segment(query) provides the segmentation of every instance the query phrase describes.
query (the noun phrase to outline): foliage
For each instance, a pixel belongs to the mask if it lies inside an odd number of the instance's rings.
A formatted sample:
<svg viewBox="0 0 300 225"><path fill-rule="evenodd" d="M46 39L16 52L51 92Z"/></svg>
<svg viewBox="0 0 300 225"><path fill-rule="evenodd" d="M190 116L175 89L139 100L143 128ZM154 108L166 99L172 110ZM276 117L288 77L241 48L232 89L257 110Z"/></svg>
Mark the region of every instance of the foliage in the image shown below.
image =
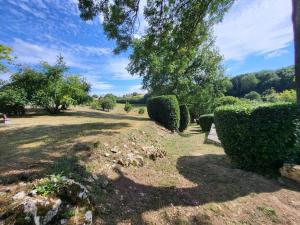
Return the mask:
<svg viewBox="0 0 300 225"><path fill-rule="evenodd" d="M103 111L109 111L113 109L116 105L116 103L117 97L114 95L110 93L108 94L107 94L103 97L98 100L99 101L99 105L100 105Z"/></svg>
<svg viewBox="0 0 300 225"><path fill-rule="evenodd" d="M100 102L97 100L93 100L90 104L90 108L92 109L96 109L99 110L100 108Z"/></svg>
<svg viewBox="0 0 300 225"><path fill-rule="evenodd" d="M11 63L12 61L12 57L10 55L12 51L12 49L4 45L0 44L0 72L6 72L7 70L7 66L4 64Z"/></svg>
<svg viewBox="0 0 300 225"><path fill-rule="evenodd" d="M132 109L134 107L129 103L127 101L124 107L124 112L125 110L128 114Z"/></svg>
<svg viewBox="0 0 300 225"><path fill-rule="evenodd" d="M142 115L143 114L145 113L145 109L143 108L139 108L139 109L138 113Z"/></svg>
<svg viewBox="0 0 300 225"><path fill-rule="evenodd" d="M262 173L276 172L281 165L285 162L297 162L300 152L300 110L296 105L290 104L269 103L267 104L258 104L254 105L248 104L225 106L217 108L215 115L215 123L218 135L221 141L226 153L230 158L233 164L239 168Z"/></svg>
<svg viewBox="0 0 300 225"><path fill-rule="evenodd" d="M102 0L98 1L88 0L79 0L80 17L85 20L91 20L101 14L104 18L103 27L109 39L115 39L117 43L117 47L114 51L117 53L128 48L132 43L135 34L140 33L138 30L140 21L139 15L143 15L148 25L148 29L145 31L145 35L151 37L152 43L156 43L159 46L170 37L173 37L173 46L177 46L177 50L190 47L191 48L198 46L199 41L207 32L210 26L221 20L224 14L230 7L234 0L192 0L187 3L184 1L166 1L162 0L154 1L147 1L147 5L143 8L139 0L115 1Z"/></svg>
<svg viewBox="0 0 300 225"><path fill-rule="evenodd" d="M20 89L25 90L26 99L32 104L37 106L42 107L51 113L57 113L66 108L71 104L75 105L83 103L89 99L88 93L90 89L90 85L86 81L80 77L76 75L66 76L65 73L68 69L65 64L63 57L59 56L55 65L50 65L46 62L41 62L41 70L36 70L32 68L23 68L18 72L14 74L11 78L10 86Z"/></svg>
<svg viewBox="0 0 300 225"><path fill-rule="evenodd" d="M37 194L44 196L48 196L52 194L58 193L61 187L62 183L62 179L60 175L51 175L50 178L46 178L44 179L39 183L34 186L34 190L35 190Z"/></svg>
<svg viewBox="0 0 300 225"><path fill-rule="evenodd" d="M171 131L177 131L179 127L180 119L180 113L179 104L177 99L176 96L172 95L166 95L164 96L159 96L148 99L147 106L148 113L150 118L155 121L161 124Z"/></svg>
<svg viewBox="0 0 300 225"><path fill-rule="evenodd" d="M13 88L9 86L5 86L0 89L0 112L2 113L9 114L13 114L21 116L21 115L25 114L25 106L27 102L27 100L25 96L24 90L20 89Z"/></svg>
<svg viewBox="0 0 300 225"><path fill-rule="evenodd" d="M215 106L216 108L222 106L228 105L232 105L240 103L241 100L239 98L231 96L223 96L219 98L216 101Z"/></svg>
<svg viewBox="0 0 300 225"><path fill-rule="evenodd" d="M182 1L166 1L162 0L154 1L147 1L147 5L142 9L139 0L120 1L110 2L106 0L101 0L96 2L91 0L79 0L79 7L82 19L89 20L102 13L104 17L103 27L109 38L115 39L117 43L116 53L126 49L130 46L133 48L128 69L131 74L143 77L143 88L147 89L153 96L172 94L177 96L178 100L183 103L194 106L195 111L199 111L196 106L199 101L189 98L196 94L200 95L202 89L209 83L215 83L216 79L222 78L223 70L221 63L222 58L214 44L214 39L212 35L211 29L215 23L219 22L232 4L234 0L192 0L188 2ZM138 16L141 10L143 10L145 19L149 27L141 38L135 38ZM214 100L214 95L210 101L210 106Z"/></svg>
<svg viewBox="0 0 300 225"><path fill-rule="evenodd" d="M263 94L265 91L273 88L277 92L281 92L287 89L294 89L295 87L294 77L295 73L294 67L292 66L272 71L262 71L254 73L250 73L237 76L231 79L232 84L232 88L226 93L229 95L238 97L242 97L251 91L255 91L260 94Z"/></svg>
<svg viewBox="0 0 300 225"><path fill-rule="evenodd" d="M180 105L180 122L179 131L182 132L187 129L188 126L190 122L190 115L188 107L185 105Z"/></svg>
<svg viewBox="0 0 300 225"><path fill-rule="evenodd" d="M246 99L257 101L261 101L261 95L258 93L254 91L252 91L250 92L244 96Z"/></svg>
<svg viewBox="0 0 300 225"><path fill-rule="evenodd" d="M214 115L212 114L208 114L204 115L201 115L199 118L198 122L203 132L209 132L213 123L214 123Z"/></svg>
<svg viewBox="0 0 300 225"><path fill-rule="evenodd" d="M296 103L296 91L294 90L286 90L282 92L278 93L273 89L271 89L266 91L265 91L262 97L263 100L267 102L285 102Z"/></svg>

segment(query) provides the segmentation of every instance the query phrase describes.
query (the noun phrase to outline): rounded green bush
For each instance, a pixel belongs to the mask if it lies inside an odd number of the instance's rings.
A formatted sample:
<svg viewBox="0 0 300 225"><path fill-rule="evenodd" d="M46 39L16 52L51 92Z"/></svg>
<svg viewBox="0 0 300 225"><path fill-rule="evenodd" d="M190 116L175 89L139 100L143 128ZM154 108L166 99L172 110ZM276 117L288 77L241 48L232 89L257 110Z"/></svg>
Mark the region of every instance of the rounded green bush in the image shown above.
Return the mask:
<svg viewBox="0 0 300 225"><path fill-rule="evenodd" d="M140 114L144 114L145 110L144 108L139 108L138 114L139 113Z"/></svg>
<svg viewBox="0 0 300 225"><path fill-rule="evenodd" d="M245 105L226 106L217 108L215 115L215 122L217 133L226 153L229 157L234 165L239 168L264 174L277 172L278 168L282 166L284 162L295 162L299 160L300 150L300 110L296 105L290 104L275 104L249 105Z"/></svg>
<svg viewBox="0 0 300 225"><path fill-rule="evenodd" d="M209 132L214 121L214 115L212 114L207 114L200 116L198 122L203 132Z"/></svg>
<svg viewBox="0 0 300 225"><path fill-rule="evenodd" d="M124 112L125 110L128 114L132 109L134 107L129 103L127 101L124 107Z"/></svg>
<svg viewBox="0 0 300 225"><path fill-rule="evenodd" d="M178 130L179 126L180 118L180 113L179 104L177 99L176 96L172 95L165 95L163 96L159 96L148 99L147 106L148 114L151 119L161 124L171 131L175 131Z"/></svg>
<svg viewBox="0 0 300 225"><path fill-rule="evenodd" d="M222 97L221 97L216 100L215 107L218 107L228 105L232 105L240 103L242 101L239 98L231 96L224 96Z"/></svg>
<svg viewBox="0 0 300 225"><path fill-rule="evenodd" d="M180 122L179 131L182 132L187 129L188 126L190 122L190 114L187 106L185 105L180 105Z"/></svg>

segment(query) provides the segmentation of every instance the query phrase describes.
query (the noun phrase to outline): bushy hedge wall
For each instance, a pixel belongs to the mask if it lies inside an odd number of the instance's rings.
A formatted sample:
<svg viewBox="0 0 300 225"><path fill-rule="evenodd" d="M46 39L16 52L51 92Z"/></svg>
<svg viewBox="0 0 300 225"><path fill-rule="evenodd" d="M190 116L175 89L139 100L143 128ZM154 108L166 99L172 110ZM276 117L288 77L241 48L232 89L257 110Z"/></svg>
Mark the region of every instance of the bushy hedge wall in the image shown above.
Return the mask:
<svg viewBox="0 0 300 225"><path fill-rule="evenodd" d="M266 104L262 105L244 105L226 106L217 108L215 112L215 123L218 135L221 141L226 153L230 158L233 164L239 168L260 173L272 173L278 171L284 162L293 162L299 160L300 148L300 112L298 106L290 104Z"/></svg>
<svg viewBox="0 0 300 225"><path fill-rule="evenodd" d="M190 115L188 107L185 105L180 105L180 122L179 131L182 132L187 129L188 126L190 122Z"/></svg>
<svg viewBox="0 0 300 225"><path fill-rule="evenodd" d="M212 114L206 114L201 116L200 116L198 120L198 124L199 124L203 132L209 132L213 122L214 122L214 115Z"/></svg>
<svg viewBox="0 0 300 225"><path fill-rule="evenodd" d="M160 96L149 98L147 104L147 108L149 116L152 120L156 121L164 126L168 129L172 131L174 131L178 130L179 126L180 118L180 111L178 102L176 96L172 95L166 95L164 96Z"/></svg>

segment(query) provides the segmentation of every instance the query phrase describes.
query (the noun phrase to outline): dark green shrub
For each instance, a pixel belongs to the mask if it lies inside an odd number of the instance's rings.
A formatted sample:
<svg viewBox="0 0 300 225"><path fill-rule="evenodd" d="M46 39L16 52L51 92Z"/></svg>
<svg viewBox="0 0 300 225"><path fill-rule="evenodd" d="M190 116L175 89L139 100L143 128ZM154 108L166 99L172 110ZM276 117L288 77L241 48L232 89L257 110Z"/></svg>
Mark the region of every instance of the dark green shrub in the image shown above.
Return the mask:
<svg viewBox="0 0 300 225"><path fill-rule="evenodd" d="M127 101L124 107L124 112L125 110L128 114L132 109L134 107L129 103Z"/></svg>
<svg viewBox="0 0 300 225"><path fill-rule="evenodd" d="M108 98L104 97L104 98L99 99L99 102L103 111L108 111L112 110L115 107L116 103L112 98Z"/></svg>
<svg viewBox="0 0 300 225"><path fill-rule="evenodd" d="M145 110L144 108L139 108L138 114L139 113L140 114L144 114Z"/></svg>
<svg viewBox="0 0 300 225"><path fill-rule="evenodd" d="M182 132L187 129L188 126L190 121L190 114L187 106L185 105L180 105L180 122L179 131Z"/></svg>
<svg viewBox="0 0 300 225"><path fill-rule="evenodd" d="M214 115L212 114L207 114L200 116L198 120L198 124L199 124L203 132L209 132L211 128L212 124L214 121Z"/></svg>
<svg viewBox="0 0 300 225"><path fill-rule="evenodd" d="M176 96L172 95L167 95L163 96L159 96L155 97L149 99L147 103L147 108L149 116L152 120L156 121L164 126L168 129L172 131L174 131L178 130L179 126L180 118L180 111L178 102Z"/></svg>
<svg viewBox="0 0 300 225"><path fill-rule="evenodd" d="M277 171L280 166L285 162L293 162L298 160L300 149L300 110L296 105L288 104L278 104L250 105L242 104L244 105L226 106L217 108L215 115L215 123L218 135L221 141L226 153L236 167L247 170L254 171L261 173L271 173Z"/></svg>
<svg viewBox="0 0 300 225"><path fill-rule="evenodd" d="M27 102L24 91L21 89L16 89L9 87L7 87L0 90L0 113L3 113L11 115L13 114L16 115L21 116L25 114L25 105Z"/></svg>

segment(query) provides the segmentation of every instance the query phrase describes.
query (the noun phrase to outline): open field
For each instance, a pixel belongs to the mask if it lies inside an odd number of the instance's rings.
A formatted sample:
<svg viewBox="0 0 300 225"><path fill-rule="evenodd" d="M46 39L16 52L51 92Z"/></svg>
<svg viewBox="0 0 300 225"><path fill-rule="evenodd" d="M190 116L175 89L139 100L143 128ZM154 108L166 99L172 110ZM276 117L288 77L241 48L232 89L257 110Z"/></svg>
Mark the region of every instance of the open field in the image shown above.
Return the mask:
<svg viewBox="0 0 300 225"><path fill-rule="evenodd" d="M183 135L173 134L149 120L146 115L141 116L134 112L127 114L122 110L123 105L119 105L114 111L108 113L84 108L74 108L56 116L42 115L29 115L23 118L13 118L13 125L0 127L0 170L1 188L11 187L12 193L0 193L3 197L0 201L0 211L5 208L9 198L16 192L25 187L19 181L25 182L29 187L36 178L47 175L63 173L91 187L95 208L96 224L250 224L300 224L300 188L294 184L265 178L255 174L232 168L222 148L212 145L204 144L205 134L200 132L198 126L192 126ZM144 157L144 167L137 167L131 166L127 168L122 167L116 163L119 154L130 153L144 155L143 148L152 146L168 152L165 158L154 161ZM99 184L87 181L92 175L96 175L108 181L109 185L103 189ZM84 143L92 147L88 150L74 150L75 143ZM110 152L114 148L118 149L118 153Z"/></svg>

